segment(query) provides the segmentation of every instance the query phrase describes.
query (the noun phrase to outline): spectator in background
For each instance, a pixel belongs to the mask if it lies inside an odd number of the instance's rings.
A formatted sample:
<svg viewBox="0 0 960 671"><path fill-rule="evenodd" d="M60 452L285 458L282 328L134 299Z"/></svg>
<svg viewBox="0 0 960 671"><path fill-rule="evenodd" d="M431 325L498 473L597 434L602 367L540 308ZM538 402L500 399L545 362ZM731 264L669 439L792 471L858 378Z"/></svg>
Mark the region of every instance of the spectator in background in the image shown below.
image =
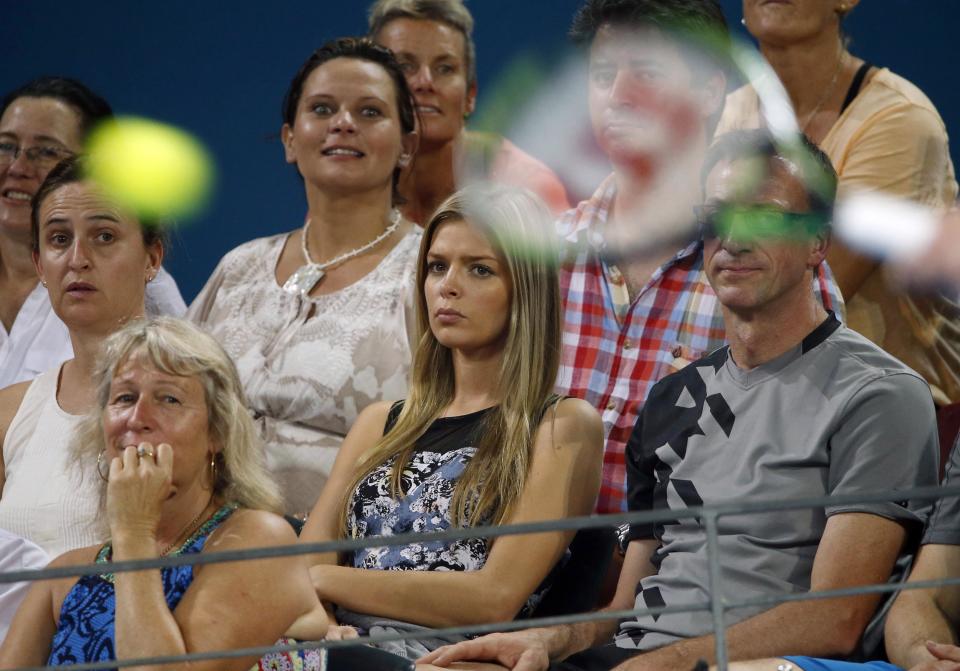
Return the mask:
<svg viewBox="0 0 960 671"><path fill-rule="evenodd" d="M297 542L293 530L279 515L278 489L264 468L262 449L244 402L242 386L228 354L210 337L183 320L164 318L132 322L106 341L92 381L95 399L71 440L74 459L84 474L94 481L99 494L96 521L108 542L71 550L52 561L51 567L98 564L102 573L34 582L0 650L2 668L99 662L271 645L298 619L300 632L316 640L327 630L324 614L311 588L303 556L199 565L169 565L157 569L113 573L111 562L242 550ZM266 655L254 669L295 668L316 671L323 669L320 650ZM258 663L255 657L210 660L197 666L243 671Z"/></svg>
<svg viewBox="0 0 960 671"><path fill-rule="evenodd" d="M453 528L529 522L590 514L598 490L603 434L596 411L580 399L561 399L552 393L559 356L560 306L550 215L532 192L508 187L470 185L450 197L427 224L418 262L418 341L409 396L403 402L373 404L361 414L344 443L330 479L301 534L304 542L445 530ZM326 604L337 604L336 621L373 634L509 620L530 615L551 585L551 571L564 554L573 532L417 543L401 547L368 547L348 555L340 567L334 555L318 556L310 572L318 594ZM424 631L422 636L378 646L413 659L449 641Z"/></svg>
<svg viewBox="0 0 960 671"><path fill-rule="evenodd" d="M94 402L93 372L103 339L131 320L143 317L145 290L159 270L164 250L162 230L118 206L85 176L82 159L69 158L50 171L34 197L31 232L35 268L54 314L68 328L74 357L30 380L0 390L0 439L3 469L0 478L0 526L40 545L51 556L101 540L96 527L97 482L79 479L69 466L68 443L81 416Z"/></svg>
<svg viewBox="0 0 960 671"><path fill-rule="evenodd" d="M282 140L288 163L294 164L303 180L308 211L303 227L248 242L227 253L189 309L189 318L213 334L235 360L267 452L268 467L280 482L286 513L305 516L312 508L327 479L345 435L366 405L404 397L411 357L415 261L420 238L420 229L400 215L397 182L400 170L411 162L416 143L414 103L399 65L391 52L365 39L344 38L327 43L308 58L294 76L283 102Z"/></svg>
<svg viewBox="0 0 960 671"><path fill-rule="evenodd" d="M861 190L880 191L937 208L951 207L958 192L944 124L933 104L916 86L885 68L875 66L848 52L842 32L842 22L860 0L830 0L802 3L772 3L759 0L743 0L744 23L786 89L795 110L800 129L828 154L839 176L839 197ZM887 266L837 242L827 257L847 305L846 323L921 374L929 382L938 406L960 401L960 306L954 297L933 291L909 293L898 287ZM730 94L719 131L756 127L761 124L756 93L748 86Z"/></svg>
<svg viewBox="0 0 960 671"><path fill-rule="evenodd" d="M403 210L410 219L422 223L429 219L437 206L463 184L475 179L488 180L526 187L541 197L555 215L569 208L565 187L549 168L502 137L466 130L466 120L475 109L477 92L476 53L472 37L473 18L461 0L378 0L369 10L369 36L377 42L391 49L397 56L417 103L420 137L416 157L401 179L401 193L406 201Z"/></svg>
<svg viewBox="0 0 960 671"><path fill-rule="evenodd" d="M933 403L927 385L915 372L839 322L808 290L813 274L827 253L832 196L808 191L801 165L779 153L763 131L743 132L720 137L705 161L704 265L723 310L728 344L655 384L628 444L630 509L679 511L739 499L810 498L889 489L902 490L935 483L938 451ZM930 505L922 501L835 505L823 508L722 516L718 521L719 593L711 591L705 530L701 519L688 517L634 526L612 610L688 607L713 599L732 601L847 588L887 581L908 534L921 529ZM710 611L641 614L621 623L613 644L614 622L601 621L483 637L428 656L424 661L443 665L459 659L493 660L512 668L523 658L535 670L589 646L597 646L558 664L557 669L618 669L634 671L686 670L714 657L715 643ZM881 596L868 594L725 610L727 650L731 660L790 653L841 657L854 654ZM809 144L817 166L836 185L827 157ZM756 179L758 163L768 168Z"/></svg>
<svg viewBox="0 0 960 671"><path fill-rule="evenodd" d="M113 116L109 104L78 81L60 77L43 77L32 81L7 94L0 105L0 322L0 388L33 378L74 356L67 327L53 312L47 292L39 283L31 255L30 223L31 201L47 175L60 160L81 153L86 136L98 122ZM173 278L161 268L146 290L146 314L182 316L187 309Z"/></svg>
<svg viewBox="0 0 960 671"><path fill-rule="evenodd" d="M9 572L43 568L49 560L48 555L38 546L31 542L5 530L0 529L0 572ZM9 583L0 584L0 646L5 638L11 622L20 604L26 595L31 585L29 582Z"/></svg>
<svg viewBox="0 0 960 671"><path fill-rule="evenodd" d="M702 202L700 176L703 158L722 109L726 81L721 59L700 45L728 37L722 11L716 0L587 0L574 17L570 36L587 50L591 68L588 95L593 132L612 164L613 173L599 185L592 197L564 215L557 224L562 246L561 290L565 306L563 348L557 392L585 399L601 412L606 434L603 481L596 512L620 512L626 508L625 446L651 386L661 378L723 344L725 336L720 306L705 274L702 242L697 239L694 208ZM820 266L811 281L822 305L839 312L842 303L826 267ZM632 254L630 245L644 243L642 253ZM685 132L676 133L676 119L683 119ZM690 35L700 35L702 43L693 42Z"/></svg>

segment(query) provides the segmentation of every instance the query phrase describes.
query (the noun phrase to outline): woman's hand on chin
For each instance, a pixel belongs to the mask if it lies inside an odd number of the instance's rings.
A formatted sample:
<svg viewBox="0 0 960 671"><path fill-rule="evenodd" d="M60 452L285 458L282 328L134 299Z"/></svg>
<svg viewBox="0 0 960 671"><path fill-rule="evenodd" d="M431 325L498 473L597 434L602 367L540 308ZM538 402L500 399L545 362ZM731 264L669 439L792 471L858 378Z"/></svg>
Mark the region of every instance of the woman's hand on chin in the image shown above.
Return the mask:
<svg viewBox="0 0 960 671"><path fill-rule="evenodd" d="M168 498L172 485L173 451L169 444L163 443L155 447L149 443L143 442L136 446L125 447L122 455L111 462L107 490L107 513L111 536L116 544L117 539L144 541L148 540L155 541L161 514L162 503Z"/></svg>

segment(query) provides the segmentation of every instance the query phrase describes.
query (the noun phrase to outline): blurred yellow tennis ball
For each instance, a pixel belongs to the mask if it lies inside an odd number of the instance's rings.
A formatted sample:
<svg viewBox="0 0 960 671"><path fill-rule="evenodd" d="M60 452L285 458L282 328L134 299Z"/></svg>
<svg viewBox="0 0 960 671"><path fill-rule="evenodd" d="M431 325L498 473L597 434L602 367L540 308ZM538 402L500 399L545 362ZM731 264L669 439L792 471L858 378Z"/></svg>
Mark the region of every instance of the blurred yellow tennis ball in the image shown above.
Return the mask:
<svg viewBox="0 0 960 671"><path fill-rule="evenodd" d="M90 177L101 185L113 197L145 218L174 218L192 214L202 207L211 189L213 178L212 161L202 144L188 133L172 126L139 117L119 117L104 122L91 133L87 146Z"/></svg>

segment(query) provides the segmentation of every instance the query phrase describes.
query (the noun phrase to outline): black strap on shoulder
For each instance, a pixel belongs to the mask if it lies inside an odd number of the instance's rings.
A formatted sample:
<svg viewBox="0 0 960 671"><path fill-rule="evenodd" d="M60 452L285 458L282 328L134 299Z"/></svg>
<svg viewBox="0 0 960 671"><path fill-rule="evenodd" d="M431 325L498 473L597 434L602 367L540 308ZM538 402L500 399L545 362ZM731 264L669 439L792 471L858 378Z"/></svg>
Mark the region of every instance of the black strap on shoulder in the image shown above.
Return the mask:
<svg viewBox="0 0 960 671"><path fill-rule="evenodd" d="M537 416L534 426L538 426L550 408L555 406L561 401L569 397L556 394L551 394L547 399Z"/></svg>
<svg viewBox="0 0 960 671"><path fill-rule="evenodd" d="M404 404L404 400L399 400L392 405L388 413L384 428L383 435L386 435L395 425L403 408Z"/></svg>
<svg viewBox="0 0 960 671"><path fill-rule="evenodd" d="M840 109L840 114L842 114L853 101L860 92L863 82L870 69L873 67L871 63L865 61L857 70L849 88L845 99Z"/></svg>

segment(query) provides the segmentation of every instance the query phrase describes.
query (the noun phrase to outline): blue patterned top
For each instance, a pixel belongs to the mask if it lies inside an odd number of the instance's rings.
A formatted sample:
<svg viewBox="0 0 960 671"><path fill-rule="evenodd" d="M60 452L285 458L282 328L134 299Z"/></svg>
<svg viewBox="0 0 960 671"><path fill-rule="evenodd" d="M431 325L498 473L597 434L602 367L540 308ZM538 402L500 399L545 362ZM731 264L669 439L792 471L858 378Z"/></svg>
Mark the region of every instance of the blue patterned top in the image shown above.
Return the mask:
<svg viewBox="0 0 960 671"><path fill-rule="evenodd" d="M452 522L452 500L456 485L476 451L475 442L489 409L462 416L437 419L416 442L416 449L403 472L402 485L405 496L396 499L390 490L390 474L395 461L391 459L375 468L359 483L354 493L347 531L352 537L368 537L449 530ZM486 539L419 542L404 546L368 547L355 551L352 564L356 568L390 570L479 570L485 562L488 551ZM385 434L392 428L402 408L402 401L391 408L385 427Z"/></svg>
<svg viewBox="0 0 960 671"><path fill-rule="evenodd" d="M372 470L355 488L347 521L347 532L351 537L364 538L446 530L452 527L452 501L456 485L476 451L476 441L483 429L485 419L490 412L490 408L466 415L436 419L416 442L416 448L402 475L402 489L406 494L396 499L391 492L390 477L394 459L390 459ZM419 570L474 571L483 568L489 553L489 543L484 537L443 541L421 541L402 546L367 547L354 552L351 564L356 568L386 570ZM518 616L528 617L545 594L553 580L555 569L528 600ZM384 433L392 428L402 409L402 401L391 407ZM487 525L491 521L485 518L479 525ZM566 563L566 555L559 564Z"/></svg>
<svg viewBox="0 0 960 671"><path fill-rule="evenodd" d="M115 660L115 594L113 573L82 576L63 600L58 628L54 636L48 665L65 665ZM325 667L326 650L313 648L301 651L268 653L252 666L250 671L319 671ZM160 569L166 603L171 611L175 609L193 580L193 564ZM167 556L200 553L211 533L238 508L237 504L230 503L222 506L177 549ZM109 541L98 553L95 563L109 563L112 558L112 545ZM292 639L285 637L275 642L279 645L297 643Z"/></svg>
<svg viewBox="0 0 960 671"><path fill-rule="evenodd" d="M115 660L115 600L114 577L112 573L103 574L82 576L66 596L62 604L58 629L54 636L48 665L60 665ZM184 565L160 569L166 603L172 612L177 606L193 579L193 565ZM226 504L216 511L212 517L201 525L172 555L193 554L201 551L208 536L238 507L234 504ZM112 544L108 541L97 554L96 563L110 563L112 556Z"/></svg>

